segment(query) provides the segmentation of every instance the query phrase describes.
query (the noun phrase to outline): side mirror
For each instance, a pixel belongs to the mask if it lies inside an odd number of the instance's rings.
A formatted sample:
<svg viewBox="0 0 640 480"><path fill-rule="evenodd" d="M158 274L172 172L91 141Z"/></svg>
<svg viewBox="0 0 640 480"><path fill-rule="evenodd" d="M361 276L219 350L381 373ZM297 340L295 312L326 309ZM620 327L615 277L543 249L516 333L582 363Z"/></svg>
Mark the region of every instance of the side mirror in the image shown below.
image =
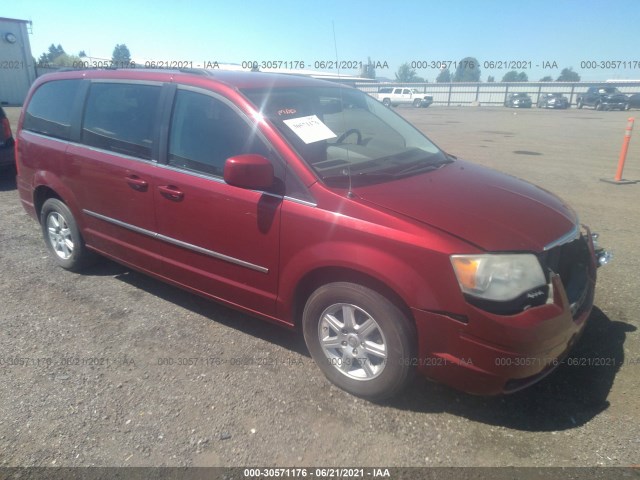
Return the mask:
<svg viewBox="0 0 640 480"><path fill-rule="evenodd" d="M224 170L224 179L227 184L241 188L249 189L264 190L268 189L273 186L274 180L274 173L272 164L265 157L255 154L245 154L228 158L225 163Z"/></svg>

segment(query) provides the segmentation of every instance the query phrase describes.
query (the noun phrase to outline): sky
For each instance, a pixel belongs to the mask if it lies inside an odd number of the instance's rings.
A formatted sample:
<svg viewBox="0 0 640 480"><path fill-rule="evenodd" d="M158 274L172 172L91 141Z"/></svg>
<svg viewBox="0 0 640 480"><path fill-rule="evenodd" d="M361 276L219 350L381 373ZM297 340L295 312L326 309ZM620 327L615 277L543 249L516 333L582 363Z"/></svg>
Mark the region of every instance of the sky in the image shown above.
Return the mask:
<svg viewBox="0 0 640 480"><path fill-rule="evenodd" d="M145 1L16 0L3 2L0 16L32 21L31 49L37 59L52 43L61 45L68 54L77 54L83 49L89 57L110 59L116 44L126 44L136 62L191 62L193 67L203 66L204 62L219 63L278 62L288 68L304 65L306 69L338 72L331 63L338 59L344 68L371 59L377 66L376 75L394 79L399 66L406 62L415 67L418 75L433 83L438 73L438 62L447 62L455 70L455 63L468 56L479 59L482 82L490 75L498 81L513 67L526 73L532 82L550 74L555 79L564 67L572 67L585 82L612 79L640 79L640 1L636 0L546 0L428 1L326 0L321 2L298 0L243 0ZM338 73L357 74L359 70L345 68Z"/></svg>

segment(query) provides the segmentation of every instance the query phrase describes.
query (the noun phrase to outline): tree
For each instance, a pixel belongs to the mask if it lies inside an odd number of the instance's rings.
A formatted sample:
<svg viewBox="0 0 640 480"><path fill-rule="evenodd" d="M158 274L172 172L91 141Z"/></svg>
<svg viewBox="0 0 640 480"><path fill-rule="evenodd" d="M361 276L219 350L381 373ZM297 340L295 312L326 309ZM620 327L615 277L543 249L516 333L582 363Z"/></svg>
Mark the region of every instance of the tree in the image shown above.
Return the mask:
<svg viewBox="0 0 640 480"><path fill-rule="evenodd" d="M362 65L360 72L360 77L365 78L374 79L376 78L376 74L373 62L372 62L370 57L368 57L368 59L367 63Z"/></svg>
<svg viewBox="0 0 640 480"><path fill-rule="evenodd" d="M556 81L575 82L579 82L580 80L580 75L573 71L572 67L568 67L570 68L565 68L561 71L561 75L558 77Z"/></svg>
<svg viewBox="0 0 640 480"><path fill-rule="evenodd" d="M459 61L453 77L453 82L476 82L480 81L480 71L479 67L480 63L476 58L472 57L466 57Z"/></svg>
<svg viewBox="0 0 640 480"><path fill-rule="evenodd" d="M87 56L84 50L81 50L78 54L79 57L87 57Z"/></svg>
<svg viewBox="0 0 640 480"><path fill-rule="evenodd" d="M526 82L528 81L528 77L524 71L519 73L515 70L513 70L508 72L502 77L502 82Z"/></svg>
<svg viewBox="0 0 640 480"><path fill-rule="evenodd" d="M57 56L50 64L60 67L65 67L82 68L83 64L80 57L64 53Z"/></svg>
<svg viewBox="0 0 640 480"><path fill-rule="evenodd" d="M113 51L112 57L112 61L115 65L128 64L131 62L131 58L129 50L125 44L117 44Z"/></svg>
<svg viewBox="0 0 640 480"><path fill-rule="evenodd" d="M416 75L416 70L410 67L409 63L403 63L399 68L395 75L396 81L400 82L409 83L420 83L424 82L424 79Z"/></svg>
<svg viewBox="0 0 640 480"><path fill-rule="evenodd" d="M48 47L48 52L42 53L38 60L39 63L53 63L56 58L60 56L66 54L63 48L59 43L56 47L53 43Z"/></svg>
<svg viewBox="0 0 640 480"><path fill-rule="evenodd" d="M495 77L493 76L488 76L487 81L489 83L494 83L495 81Z"/></svg>
<svg viewBox="0 0 640 480"><path fill-rule="evenodd" d="M542 78L541 77L540 82L552 82L553 80L554 79L550 76L546 76Z"/></svg>
<svg viewBox="0 0 640 480"><path fill-rule="evenodd" d="M448 68L446 68L441 70L436 79L437 84L438 83L450 83L451 81L451 74Z"/></svg>

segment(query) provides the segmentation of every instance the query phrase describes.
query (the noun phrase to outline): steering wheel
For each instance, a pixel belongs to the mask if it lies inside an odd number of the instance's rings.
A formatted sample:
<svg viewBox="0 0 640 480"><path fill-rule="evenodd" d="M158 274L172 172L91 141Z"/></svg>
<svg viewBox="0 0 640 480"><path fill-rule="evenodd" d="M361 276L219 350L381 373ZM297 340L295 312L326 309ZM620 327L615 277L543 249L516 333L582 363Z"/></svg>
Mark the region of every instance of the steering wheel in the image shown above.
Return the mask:
<svg viewBox="0 0 640 480"><path fill-rule="evenodd" d="M357 129L353 128L348 130L341 135L340 136L336 141L336 144L342 144L346 138L353 134L357 134L357 145L360 145L362 141L362 136L361 132Z"/></svg>

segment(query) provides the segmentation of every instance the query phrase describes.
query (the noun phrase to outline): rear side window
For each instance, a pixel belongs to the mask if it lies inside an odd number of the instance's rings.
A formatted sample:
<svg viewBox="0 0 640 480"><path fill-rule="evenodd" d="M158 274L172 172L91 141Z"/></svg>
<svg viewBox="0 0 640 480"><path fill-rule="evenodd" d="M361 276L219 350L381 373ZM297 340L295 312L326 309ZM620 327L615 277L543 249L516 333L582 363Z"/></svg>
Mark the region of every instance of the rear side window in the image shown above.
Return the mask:
<svg viewBox="0 0 640 480"><path fill-rule="evenodd" d="M81 80L62 80L45 83L38 88L32 97L27 108L23 125L23 129L53 137L68 140L70 135L71 113Z"/></svg>
<svg viewBox="0 0 640 480"><path fill-rule="evenodd" d="M98 148L145 159L152 159L152 152L154 125L158 110L158 103L161 87L152 85L117 83L93 83L90 89L85 108L81 140L84 144Z"/></svg>

